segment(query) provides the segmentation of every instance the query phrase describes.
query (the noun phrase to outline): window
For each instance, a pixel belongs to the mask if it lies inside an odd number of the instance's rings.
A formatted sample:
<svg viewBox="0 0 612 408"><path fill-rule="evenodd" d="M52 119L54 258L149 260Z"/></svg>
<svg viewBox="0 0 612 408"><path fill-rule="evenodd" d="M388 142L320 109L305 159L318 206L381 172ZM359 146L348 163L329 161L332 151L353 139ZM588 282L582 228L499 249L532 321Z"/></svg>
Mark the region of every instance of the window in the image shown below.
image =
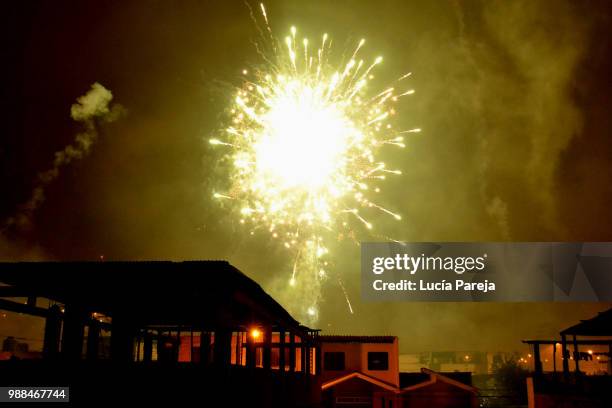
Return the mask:
<svg viewBox="0 0 612 408"><path fill-rule="evenodd" d="M381 371L388 370L388 352L368 352L368 370L377 371Z"/></svg>
<svg viewBox="0 0 612 408"><path fill-rule="evenodd" d="M324 369L331 371L340 371L345 369L345 352L324 352Z"/></svg>

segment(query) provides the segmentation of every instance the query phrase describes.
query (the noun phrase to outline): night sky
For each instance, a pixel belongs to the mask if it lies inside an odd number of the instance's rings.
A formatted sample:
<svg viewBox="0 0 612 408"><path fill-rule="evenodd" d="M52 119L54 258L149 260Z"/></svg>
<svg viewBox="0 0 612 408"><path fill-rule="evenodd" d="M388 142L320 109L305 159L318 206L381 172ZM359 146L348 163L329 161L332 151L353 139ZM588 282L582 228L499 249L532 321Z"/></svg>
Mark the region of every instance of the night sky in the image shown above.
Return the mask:
<svg viewBox="0 0 612 408"><path fill-rule="evenodd" d="M0 236L0 259L75 260L227 259L284 302L290 265L285 251L263 233L250 236L231 211L211 199L213 190L224 184L219 153L206 142L224 128L233 85L238 85L241 69L261 62L252 43L258 33L243 1L140 1L112 2L23 1L3 5L0 130L0 220L11 218L30 197L38 173L48 168L55 152L70 143L81 127L70 118L70 105L96 81L108 88L126 111L121 119L101 126L99 139L88 157L63 168L57 180L46 188L44 200L27 228L7 228ZM341 50L367 38L364 54L386 58L377 71L380 81L393 79L410 70L416 94L400 103L400 127L424 129L406 140L407 148L384 156L405 174L384 183L383 203L403 215L401 223L382 217L376 220L377 232L405 241L612 241L612 138L612 51L612 11L608 1L353 1L268 1L266 5L272 28L278 36L284 36L292 24L312 39L327 31ZM333 244L334 270L344 281L356 313L349 315L341 290L334 279L325 284L318 326L331 334L398 334L402 351L447 350L516 350L522 338L551 337L562 328L610 306L606 304L391 303L372 305L359 302L359 247L341 240Z"/></svg>

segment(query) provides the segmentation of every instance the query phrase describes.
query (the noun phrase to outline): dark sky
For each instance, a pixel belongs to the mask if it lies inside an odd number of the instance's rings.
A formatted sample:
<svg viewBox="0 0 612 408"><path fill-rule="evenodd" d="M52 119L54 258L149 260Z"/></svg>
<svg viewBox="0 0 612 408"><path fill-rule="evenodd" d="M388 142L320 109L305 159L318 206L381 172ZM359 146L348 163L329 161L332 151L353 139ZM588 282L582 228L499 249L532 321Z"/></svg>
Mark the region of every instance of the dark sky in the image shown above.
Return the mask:
<svg viewBox="0 0 612 408"><path fill-rule="evenodd" d="M70 143L80 128L70 119L70 105L96 81L108 88L128 113L120 120L104 126L90 156L63 169L58 179L46 189L46 199L34 215L30 228L0 235L0 255L5 259L143 259L227 259L282 299L288 264L286 254L262 234L250 237L230 212L211 200L212 190L222 182L218 153L206 141L222 129L232 89L244 67L260 62L252 43L257 33L244 1L145 1L112 2L25 1L3 6L0 148L0 219L11 217L30 196L37 174L50 166L54 153ZM611 125L612 15L608 1L359 1L266 1L272 29L283 37L292 23L311 38L327 31L340 49L367 38L366 55L384 55L385 61L378 71L381 78L393 79L410 70L416 94L400 104L402 127L422 127L423 131L407 140L407 149L389 154L386 161L403 170L404 176L386 182L383 203L403 214L402 222L379 221L380 230L387 236L412 241L612 241ZM551 336L564 326L607 308L609 304L497 304L411 303L370 305L359 302L358 247L344 242L334 244L334 271L344 280L356 312L348 315L340 288L333 279L324 285L319 327L336 333L397 334L405 351L444 349L518 349L522 338Z"/></svg>

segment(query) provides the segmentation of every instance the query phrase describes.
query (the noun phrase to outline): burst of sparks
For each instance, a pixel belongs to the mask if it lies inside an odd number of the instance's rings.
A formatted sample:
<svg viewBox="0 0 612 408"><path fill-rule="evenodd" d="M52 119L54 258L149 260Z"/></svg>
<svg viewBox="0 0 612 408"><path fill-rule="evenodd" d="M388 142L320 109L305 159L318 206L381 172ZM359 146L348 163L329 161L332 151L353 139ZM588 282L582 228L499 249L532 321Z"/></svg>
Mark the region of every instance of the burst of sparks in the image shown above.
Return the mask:
<svg viewBox="0 0 612 408"><path fill-rule="evenodd" d="M372 197L381 190L377 185L389 175L402 174L399 170L391 169L379 158L380 150L387 145L404 148L404 134L421 130L394 131L391 120L396 113L393 105L400 97L414 93L412 89L399 91L393 85L379 92L369 92L368 85L373 69L382 62L382 56L367 62L358 55L366 40L361 39L346 62L336 67L330 60L331 39L325 33L315 46L307 39L298 39L296 27L291 27L290 33L282 42L274 39L263 3L261 8L269 38L270 53L262 55L267 63L263 68L252 72L243 71L243 84L236 90L231 111L231 122L222 138L209 140L211 144L225 146L231 166L231 186L228 192L214 194L216 198L236 200L243 223L249 223L256 228L265 228L286 247L295 250L295 261L289 284L294 287L297 281L296 270L308 260L308 267L313 269L312 279L324 279L326 274L320 260L327 252L324 237L325 233L349 229L353 218L368 230L374 227L367 214L375 210L401 220L400 215L374 202ZM313 305L306 309L309 316L317 314ZM407 74L399 78L398 82L411 75Z"/></svg>

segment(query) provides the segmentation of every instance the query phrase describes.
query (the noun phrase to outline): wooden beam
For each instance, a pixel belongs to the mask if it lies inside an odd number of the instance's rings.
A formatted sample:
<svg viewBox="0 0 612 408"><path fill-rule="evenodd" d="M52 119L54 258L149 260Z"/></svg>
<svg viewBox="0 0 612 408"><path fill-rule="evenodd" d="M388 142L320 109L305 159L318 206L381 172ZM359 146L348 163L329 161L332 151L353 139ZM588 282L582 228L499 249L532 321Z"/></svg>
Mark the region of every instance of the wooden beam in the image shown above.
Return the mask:
<svg viewBox="0 0 612 408"><path fill-rule="evenodd" d="M48 309L38 307L13 301L0 298L0 309L3 310L19 313L42 317L47 317L48 313Z"/></svg>
<svg viewBox="0 0 612 408"><path fill-rule="evenodd" d="M580 345L608 345L612 344L612 339L593 339L589 340L585 339L576 339L576 343ZM536 344L547 345L560 344L563 340L523 340L522 342L526 344Z"/></svg>
<svg viewBox="0 0 612 408"><path fill-rule="evenodd" d="M0 286L0 297L25 297L25 298L33 296L40 296L40 294L33 293L31 289L21 287L13 286Z"/></svg>

